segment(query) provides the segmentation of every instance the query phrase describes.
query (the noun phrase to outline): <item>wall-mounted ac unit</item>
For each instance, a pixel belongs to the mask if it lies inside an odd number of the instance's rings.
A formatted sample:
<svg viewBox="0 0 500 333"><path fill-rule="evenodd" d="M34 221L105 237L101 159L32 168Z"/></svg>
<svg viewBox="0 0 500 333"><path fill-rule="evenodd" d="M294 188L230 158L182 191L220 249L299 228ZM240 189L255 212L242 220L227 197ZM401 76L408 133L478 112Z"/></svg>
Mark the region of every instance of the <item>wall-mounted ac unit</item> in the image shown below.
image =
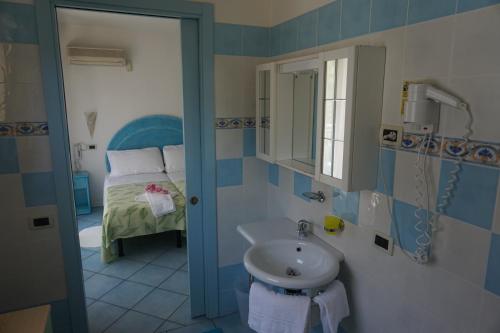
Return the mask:
<svg viewBox="0 0 500 333"><path fill-rule="evenodd" d="M113 66L126 66L128 71L132 69L131 64L127 59L126 52L121 49L102 48L80 47L72 46L67 48L67 52L68 60L70 64L82 65L90 65Z"/></svg>

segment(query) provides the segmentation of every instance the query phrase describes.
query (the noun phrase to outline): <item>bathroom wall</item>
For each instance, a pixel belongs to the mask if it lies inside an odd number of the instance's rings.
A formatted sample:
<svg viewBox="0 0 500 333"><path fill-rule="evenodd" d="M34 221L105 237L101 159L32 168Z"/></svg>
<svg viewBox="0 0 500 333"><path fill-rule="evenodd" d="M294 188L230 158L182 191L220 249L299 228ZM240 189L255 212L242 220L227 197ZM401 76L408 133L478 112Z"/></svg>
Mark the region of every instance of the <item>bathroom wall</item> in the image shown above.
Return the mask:
<svg viewBox="0 0 500 333"><path fill-rule="evenodd" d="M58 11L60 27L60 41L63 54L63 64L69 133L71 146L77 143L96 144L96 150L83 151L80 167L90 173L90 191L93 206L102 206L103 185L106 172L105 165L105 155L108 143L114 134L127 123L142 116L157 114L166 114L182 117L182 68L180 44L180 21L167 19L72 10L64 9ZM77 46L117 48L126 50L128 58L132 65L132 71L128 72L125 67L70 65L66 57L66 46ZM97 120L93 138L89 135L84 113L90 111L97 112Z"/></svg>
<svg viewBox="0 0 500 333"><path fill-rule="evenodd" d="M415 249L414 215L415 205L415 148L411 148L416 137L407 136L408 141L397 149L381 149L381 165L386 183L385 189L380 172L377 190L348 193L320 184L309 178L275 165L268 165L268 217L287 216L293 220L305 218L314 222L314 233L343 252L345 256L340 278L347 285L352 315L341 324L347 332L500 332L500 190L499 173L500 133L497 128L500 118L498 111L500 83L499 46L496 41L500 25L500 5L480 8L498 1L337 1L273 28L275 34L270 46L279 59L357 44L386 46L387 51L384 93L383 123L402 125L399 98L402 81L428 79L444 89L456 94L468 102L474 116L472 142L460 176L457 190L446 213L439 218L439 228L434 237L433 258L431 264L421 265L411 262L396 245L392 257L372 246L374 230L394 236L396 221L400 230L403 249ZM464 133L465 116L443 106L440 128L429 163L431 206L434 210L437 196L443 192L452 165L449 151L440 152L439 147ZM332 213L347 220L345 230L339 236L326 236L322 229L323 217ZM328 200L322 204L310 201L301 195L304 189L321 190L327 194ZM395 221L391 222L387 202L394 211Z"/></svg>
<svg viewBox="0 0 500 333"><path fill-rule="evenodd" d="M0 101L3 101L5 90L8 86L8 92L5 117L0 122L0 225L2 230L0 234L2 273L0 277L0 312L50 302L53 306L53 317L56 330L64 332L67 324L65 275L58 229L57 212L46 117L43 100L34 11L32 5L20 5L1 1L0 6L0 65L10 69L7 75L0 71ZM51 216L53 225L48 228L34 230L29 226L33 217Z"/></svg>

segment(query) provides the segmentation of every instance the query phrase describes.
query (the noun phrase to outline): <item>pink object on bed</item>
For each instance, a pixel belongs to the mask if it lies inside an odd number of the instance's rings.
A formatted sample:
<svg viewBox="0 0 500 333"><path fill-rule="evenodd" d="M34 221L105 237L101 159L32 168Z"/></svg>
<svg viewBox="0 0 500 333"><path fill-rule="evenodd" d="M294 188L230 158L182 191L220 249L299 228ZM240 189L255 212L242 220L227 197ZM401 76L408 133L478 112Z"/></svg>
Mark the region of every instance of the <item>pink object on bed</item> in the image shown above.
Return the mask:
<svg viewBox="0 0 500 333"><path fill-rule="evenodd" d="M150 183L145 187L145 191L150 193L154 193L169 194L169 190L165 189L159 185L154 183Z"/></svg>

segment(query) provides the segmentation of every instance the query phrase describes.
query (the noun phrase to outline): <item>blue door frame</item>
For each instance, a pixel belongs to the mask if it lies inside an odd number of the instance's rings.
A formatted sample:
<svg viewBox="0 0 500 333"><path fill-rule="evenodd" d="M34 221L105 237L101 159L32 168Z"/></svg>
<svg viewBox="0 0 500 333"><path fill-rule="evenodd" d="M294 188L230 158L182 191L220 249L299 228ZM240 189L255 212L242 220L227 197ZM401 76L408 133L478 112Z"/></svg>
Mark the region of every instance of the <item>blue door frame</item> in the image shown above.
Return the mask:
<svg viewBox="0 0 500 333"><path fill-rule="evenodd" d="M190 2L181 0L121 0L118 5L116 0L77 0L73 1L61 0L36 0L36 10L44 95L50 133L50 140L56 191L60 234L66 275L68 309L73 332L87 332L87 323L80 252L73 200L70 149L68 135L56 15L56 8L61 7L175 18L181 19L183 62L185 121L190 126L185 126L185 134L186 144L199 148L187 154L187 177L194 176L193 186L187 189L187 194L201 196L200 205L188 208L188 218L189 265L193 295L198 295L200 301L195 301L192 310L195 315L205 314L209 318L218 316L218 281L216 211L216 179L213 83L213 8L211 4ZM189 166L194 159L202 160L201 170ZM196 282L196 278L203 279L201 283Z"/></svg>

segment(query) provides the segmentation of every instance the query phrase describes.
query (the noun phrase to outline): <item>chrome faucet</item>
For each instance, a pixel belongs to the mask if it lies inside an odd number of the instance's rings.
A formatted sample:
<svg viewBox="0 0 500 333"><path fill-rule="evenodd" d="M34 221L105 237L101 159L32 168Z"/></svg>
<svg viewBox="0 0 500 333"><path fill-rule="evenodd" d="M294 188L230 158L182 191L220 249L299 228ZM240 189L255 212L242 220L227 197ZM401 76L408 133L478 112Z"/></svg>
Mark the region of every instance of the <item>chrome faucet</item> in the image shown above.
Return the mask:
<svg viewBox="0 0 500 333"><path fill-rule="evenodd" d="M297 226L298 239L300 240L305 238L308 237L308 234L310 230L311 224L312 223L306 220L302 219L298 221Z"/></svg>

